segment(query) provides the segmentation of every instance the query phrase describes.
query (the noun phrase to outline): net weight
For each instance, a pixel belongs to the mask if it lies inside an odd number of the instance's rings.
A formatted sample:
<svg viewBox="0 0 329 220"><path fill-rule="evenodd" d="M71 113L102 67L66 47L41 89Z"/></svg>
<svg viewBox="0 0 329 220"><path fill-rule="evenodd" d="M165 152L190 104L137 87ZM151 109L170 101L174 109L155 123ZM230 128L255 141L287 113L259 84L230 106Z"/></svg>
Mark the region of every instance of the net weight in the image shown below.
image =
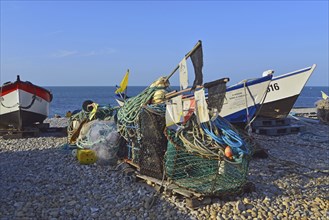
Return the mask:
<svg viewBox="0 0 329 220"><path fill-rule="evenodd" d="M279 83L273 83L275 84L270 84L267 90L267 92L279 90L280 88L278 84Z"/></svg>

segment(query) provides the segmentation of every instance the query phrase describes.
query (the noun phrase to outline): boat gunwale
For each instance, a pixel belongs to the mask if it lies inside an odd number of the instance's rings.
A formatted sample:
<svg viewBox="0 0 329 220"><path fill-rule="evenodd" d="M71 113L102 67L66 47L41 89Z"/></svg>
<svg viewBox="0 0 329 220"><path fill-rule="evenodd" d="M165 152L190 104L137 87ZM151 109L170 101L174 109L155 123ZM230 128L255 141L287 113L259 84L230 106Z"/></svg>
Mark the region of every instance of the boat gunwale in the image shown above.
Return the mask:
<svg viewBox="0 0 329 220"><path fill-rule="evenodd" d="M316 64L313 64L312 66L304 68L304 69L297 70L292 72L286 73L278 76L274 76L272 79L272 81L278 80L284 78L294 75L303 73L313 69L314 70L316 66ZM313 72L312 70L311 74Z"/></svg>
<svg viewBox="0 0 329 220"><path fill-rule="evenodd" d="M49 100L42 97L38 95L36 95L42 98L46 101L50 103L52 101L53 97L53 95L51 91L40 86L34 84L28 81L16 81L14 82L6 83L2 86L0 88L0 97L2 97L12 92L19 90L23 90L30 93L31 92L27 91L24 89L19 88L20 84L22 85L34 87L37 89L41 90L41 92L44 92L49 94Z"/></svg>

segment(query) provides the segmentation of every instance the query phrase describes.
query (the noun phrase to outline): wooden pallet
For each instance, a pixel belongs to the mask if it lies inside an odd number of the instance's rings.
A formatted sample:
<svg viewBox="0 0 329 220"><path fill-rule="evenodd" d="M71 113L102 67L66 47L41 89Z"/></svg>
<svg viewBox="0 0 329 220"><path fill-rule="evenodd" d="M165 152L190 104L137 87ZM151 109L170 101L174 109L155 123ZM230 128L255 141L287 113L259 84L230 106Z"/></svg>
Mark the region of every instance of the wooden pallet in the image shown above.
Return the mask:
<svg viewBox="0 0 329 220"><path fill-rule="evenodd" d="M317 116L317 109L315 108L305 108L301 107L303 108L293 108L290 113L292 113L293 116L302 117L310 118L315 119L319 118Z"/></svg>
<svg viewBox="0 0 329 220"><path fill-rule="evenodd" d="M261 127L278 126L290 125L290 118L276 119L262 118L258 118L252 123L252 127L255 128Z"/></svg>
<svg viewBox="0 0 329 220"><path fill-rule="evenodd" d="M284 135L291 134L295 134L303 131L307 128L303 125L286 125L284 126L266 127L259 127L252 130L256 133L256 134L272 136Z"/></svg>
<svg viewBox="0 0 329 220"><path fill-rule="evenodd" d="M67 128L65 127L49 127L49 123L44 123L40 124L35 124L29 127L26 127L21 130L13 129L15 128L1 129L0 132L0 136L3 136L3 139L15 139L32 137L36 137L40 136L41 133L47 133L45 134L54 133L61 133L66 136Z"/></svg>
<svg viewBox="0 0 329 220"><path fill-rule="evenodd" d="M257 118L252 124L252 129L256 134L272 136L277 136L282 135L293 134L298 133L305 130L305 126L301 125L292 125L290 124L291 122L290 118L275 119L267 118Z"/></svg>
<svg viewBox="0 0 329 220"><path fill-rule="evenodd" d="M136 174L136 178L142 180L146 181L149 185L153 185L156 189L158 189L163 186L163 193L164 193L170 196L176 194L183 196L185 198L187 207L191 209L193 209L197 208L201 206L207 205L211 203L211 198L209 197L203 196L202 194L185 189L178 186L167 181L164 181L151 177L137 173Z"/></svg>
<svg viewBox="0 0 329 220"><path fill-rule="evenodd" d="M173 195L177 194L181 196L185 199L187 208L191 209L191 210L211 204L213 198L216 198L216 196L209 196L180 187L177 185L169 182L165 180L163 181L155 178L140 174L137 172L135 172L136 180L141 180L145 181L150 185L157 189L163 188L162 192L170 196ZM248 181L242 189L243 192L250 192L255 191L255 185Z"/></svg>
<svg viewBox="0 0 329 220"><path fill-rule="evenodd" d="M18 130L12 129L0 130L0 135L3 136L3 139L16 139L30 137L35 137L39 135L40 130L37 128L29 127L31 128L24 128L24 130Z"/></svg>

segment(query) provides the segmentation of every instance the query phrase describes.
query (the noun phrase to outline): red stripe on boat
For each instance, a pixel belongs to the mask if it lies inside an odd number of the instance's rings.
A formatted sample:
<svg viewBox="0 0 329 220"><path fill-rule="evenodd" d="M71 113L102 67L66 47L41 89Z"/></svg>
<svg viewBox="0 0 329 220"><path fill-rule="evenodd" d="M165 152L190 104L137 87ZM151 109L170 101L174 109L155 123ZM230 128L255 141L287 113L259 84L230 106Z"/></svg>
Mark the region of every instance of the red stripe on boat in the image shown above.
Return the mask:
<svg viewBox="0 0 329 220"><path fill-rule="evenodd" d="M47 90L28 82L24 82L21 81L17 82L16 82L5 85L2 86L1 95L2 96L3 96L12 92L18 89L19 89L37 96L42 98L48 102L51 102L52 98L52 97L51 93Z"/></svg>

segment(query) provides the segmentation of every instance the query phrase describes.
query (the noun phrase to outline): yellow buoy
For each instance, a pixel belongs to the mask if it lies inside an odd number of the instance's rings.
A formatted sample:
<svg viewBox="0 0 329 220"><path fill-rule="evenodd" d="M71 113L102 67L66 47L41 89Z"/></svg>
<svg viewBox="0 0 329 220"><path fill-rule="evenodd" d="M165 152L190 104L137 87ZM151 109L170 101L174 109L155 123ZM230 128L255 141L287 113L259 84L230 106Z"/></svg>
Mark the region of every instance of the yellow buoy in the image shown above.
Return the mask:
<svg viewBox="0 0 329 220"><path fill-rule="evenodd" d="M162 89L158 90L154 93L151 103L152 102L153 104L157 104L165 101L165 96L167 92L166 90Z"/></svg>

